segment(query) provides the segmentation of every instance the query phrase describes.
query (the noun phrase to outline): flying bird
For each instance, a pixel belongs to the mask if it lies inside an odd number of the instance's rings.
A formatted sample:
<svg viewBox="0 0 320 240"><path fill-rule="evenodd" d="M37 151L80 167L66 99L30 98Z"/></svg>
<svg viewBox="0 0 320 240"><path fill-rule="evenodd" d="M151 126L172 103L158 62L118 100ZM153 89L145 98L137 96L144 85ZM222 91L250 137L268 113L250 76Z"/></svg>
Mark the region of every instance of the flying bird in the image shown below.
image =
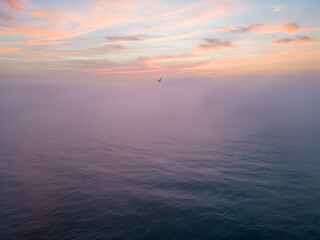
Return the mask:
<svg viewBox="0 0 320 240"><path fill-rule="evenodd" d="M161 78L156 81L161 82L162 78L161 76Z"/></svg>

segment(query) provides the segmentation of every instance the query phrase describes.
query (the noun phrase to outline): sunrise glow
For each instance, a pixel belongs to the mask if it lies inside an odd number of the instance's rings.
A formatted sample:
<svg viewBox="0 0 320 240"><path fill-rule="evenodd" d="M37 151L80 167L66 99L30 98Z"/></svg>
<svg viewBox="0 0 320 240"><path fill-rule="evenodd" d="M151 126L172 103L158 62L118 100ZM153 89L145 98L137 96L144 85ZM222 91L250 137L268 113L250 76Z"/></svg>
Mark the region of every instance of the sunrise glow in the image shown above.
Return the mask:
<svg viewBox="0 0 320 240"><path fill-rule="evenodd" d="M70 1L4 0L0 2L0 56L1 60L0 75L5 76L18 76L32 74L56 74L71 73L75 75L83 74L96 75L132 74L157 75L165 71L167 75L182 76L186 74L206 76L217 74L225 75L252 72L269 72L270 70L286 72L295 71L313 71L319 68L320 50L319 46L320 26L316 7L310 8L308 4L319 5L316 1L284 1L284 5L276 1L213 1L206 0L196 1L118 1L114 0Z"/></svg>

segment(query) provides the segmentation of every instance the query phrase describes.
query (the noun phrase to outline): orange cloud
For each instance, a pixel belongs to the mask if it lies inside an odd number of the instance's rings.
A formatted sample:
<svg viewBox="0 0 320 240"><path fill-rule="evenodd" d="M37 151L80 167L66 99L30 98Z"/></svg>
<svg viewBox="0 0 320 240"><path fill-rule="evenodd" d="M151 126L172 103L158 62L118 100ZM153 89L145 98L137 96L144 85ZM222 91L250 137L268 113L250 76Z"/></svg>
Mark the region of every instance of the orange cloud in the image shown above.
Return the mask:
<svg viewBox="0 0 320 240"><path fill-rule="evenodd" d="M0 52L13 52L21 50L18 48L0 48Z"/></svg>
<svg viewBox="0 0 320 240"><path fill-rule="evenodd" d="M85 53L84 52L74 51L28 51L29 54L33 56L51 57L57 57L68 56L81 55L85 55Z"/></svg>
<svg viewBox="0 0 320 240"><path fill-rule="evenodd" d="M24 42L28 45L54 45L66 43L67 42L61 41L45 40L28 40Z"/></svg>
<svg viewBox="0 0 320 240"><path fill-rule="evenodd" d="M163 68L155 67L151 67L147 68L143 67L112 67L108 68L99 68L87 69L83 70L83 72L87 72L89 73L101 75L104 74L126 74L144 73L157 72L163 70Z"/></svg>
<svg viewBox="0 0 320 240"><path fill-rule="evenodd" d="M285 24L280 26L273 28L275 29L266 29L265 33L266 32L270 32L268 33L277 32L283 32L291 34L293 33L305 31L319 30L320 28L320 27L300 27L296 24Z"/></svg>
<svg viewBox="0 0 320 240"><path fill-rule="evenodd" d="M129 1L109 0L99 0L96 5L95 8L96 12L100 13L101 12L105 12L103 13L110 11L108 12L125 11L129 11L131 12L148 4L151 6L150 2L147 0L140 0L139 3L140 4L137 4L133 1Z"/></svg>
<svg viewBox="0 0 320 240"><path fill-rule="evenodd" d="M18 34L23 35L40 36L44 36L52 39L61 37L62 38L66 36L62 33L57 32L48 30L36 29L37 28L32 29L28 28L22 28L9 26L0 23L0 28L4 29L5 31L0 32L3 34Z"/></svg>
<svg viewBox="0 0 320 240"><path fill-rule="evenodd" d="M236 33L247 32L268 33L282 32L286 33L291 34L298 32L306 31L319 30L320 28L320 27L299 27L297 24L293 23L291 24L285 24L277 26L268 25L264 24L260 24L244 26L230 26L221 28L217 28L210 31L208 32L214 32L227 31Z"/></svg>
<svg viewBox="0 0 320 240"><path fill-rule="evenodd" d="M305 51L297 49L293 49L289 51L288 50L280 51L279 50L275 51L266 52L258 56L243 56L239 59L228 58L222 59L211 59L207 61L196 63L191 66L187 67L182 70L185 72L192 72L198 74L228 74L237 74L243 72L265 71L269 72L282 71L289 71L293 70L297 71L309 68L310 69L318 69L319 65L314 60L320 58L320 53L312 51Z"/></svg>
<svg viewBox="0 0 320 240"><path fill-rule="evenodd" d="M260 57L258 61L266 63L272 63L276 61L281 61L286 62L292 60L301 60L312 59L316 59L320 58L320 51L301 49L295 49L289 48L291 49L280 51L275 51L269 52L265 55Z"/></svg>
<svg viewBox="0 0 320 240"><path fill-rule="evenodd" d="M107 27L114 26L120 24L135 22L138 20L126 15L116 14L105 14L107 15L102 15L94 17L93 20L89 21L85 21L81 23L81 27L91 32L93 31Z"/></svg>
<svg viewBox="0 0 320 240"><path fill-rule="evenodd" d="M45 12L41 11L37 11L37 12L30 13L29 16L36 17L49 17L50 15Z"/></svg>
<svg viewBox="0 0 320 240"><path fill-rule="evenodd" d="M56 12L49 13L42 11L38 11L28 14L35 18L40 18L44 17L48 18L47 27L44 29L42 22L37 22L33 19L32 25L28 22L23 22L18 26L11 26L0 23L1 34L12 34L30 36L43 36L50 40L58 40L71 38L87 34L104 28L126 23L136 22L139 18L130 16L129 14L111 13L106 14L106 11L102 14L89 8L84 12L80 11ZM7 14L0 17L4 18L9 21L14 20L14 17ZM21 9L18 4L14 5L14 1L6 0L9 2L17 9Z"/></svg>
<svg viewBox="0 0 320 240"><path fill-rule="evenodd" d="M108 71L96 72L93 74L122 74L143 73L157 72L161 70L162 69L150 69L148 70L137 70L121 71Z"/></svg>
<svg viewBox="0 0 320 240"><path fill-rule="evenodd" d="M82 27L78 28L74 30L68 30L66 31L55 28L46 30L42 29L32 28L23 28L8 26L0 23L0 30L1 28L5 30L0 33L5 34L13 34L31 36L43 36L47 38L49 39L47 40L52 40L67 39L83 35L92 32L101 28L103 27L101 26L93 26L84 28Z"/></svg>
<svg viewBox="0 0 320 240"><path fill-rule="evenodd" d="M220 60L218 59L212 59L209 61L202 61L189 66L184 67L182 70L184 72L191 72L199 74L207 74L219 71L222 73L223 68L226 72L230 72L229 70L232 66L233 72L235 68L236 67L240 68L245 64L249 62L247 61L239 60L235 60L229 59L231 60L225 59Z"/></svg>
<svg viewBox="0 0 320 240"><path fill-rule="evenodd" d="M180 61L197 60L198 58L198 57L194 55L186 55L182 56L160 56L150 57L144 58L139 61L139 63L141 63L149 65L149 64L162 63L170 62L171 63L174 61Z"/></svg>

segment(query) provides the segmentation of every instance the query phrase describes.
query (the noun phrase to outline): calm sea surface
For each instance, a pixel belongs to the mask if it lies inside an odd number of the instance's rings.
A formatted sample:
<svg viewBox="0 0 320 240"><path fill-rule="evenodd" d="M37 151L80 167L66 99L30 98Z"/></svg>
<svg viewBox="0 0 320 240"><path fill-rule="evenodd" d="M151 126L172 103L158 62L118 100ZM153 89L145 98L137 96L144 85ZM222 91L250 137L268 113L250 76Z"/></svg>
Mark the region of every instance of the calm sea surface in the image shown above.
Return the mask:
<svg viewBox="0 0 320 240"><path fill-rule="evenodd" d="M93 91L88 95L85 90L64 90L47 87L28 87L6 86L1 89L0 105L0 239L154 239L287 239L320 239L320 140L319 127L314 131L293 128L300 125L301 121L286 131L256 131L245 133L251 124L240 133L235 134L218 130L224 127L222 120L211 125L201 119L214 109L206 107L189 114L200 114L202 118L189 120L188 125L181 127L181 122L188 121L188 108L178 115L179 106L187 96L181 96L168 107L168 101L163 105L156 105L161 114L157 115L149 103L144 103L143 99L156 100L145 93L142 100L125 92L126 97L115 99L102 90ZM207 106L208 99L202 101L198 99L191 102L189 106ZM283 117L275 124L280 130ZM171 116L161 120L162 113ZM225 122L227 130L233 124ZM147 124L154 118L155 124ZM144 116L143 111L152 111ZM260 121L257 115L254 121ZM240 115L236 113L233 119Z"/></svg>

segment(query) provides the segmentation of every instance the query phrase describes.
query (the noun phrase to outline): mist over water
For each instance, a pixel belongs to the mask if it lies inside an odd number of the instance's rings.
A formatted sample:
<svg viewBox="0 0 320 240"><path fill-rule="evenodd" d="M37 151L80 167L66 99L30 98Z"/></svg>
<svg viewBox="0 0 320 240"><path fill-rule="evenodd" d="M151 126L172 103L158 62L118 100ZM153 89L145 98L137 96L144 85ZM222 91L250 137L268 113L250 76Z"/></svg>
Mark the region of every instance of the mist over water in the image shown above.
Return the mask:
<svg viewBox="0 0 320 240"><path fill-rule="evenodd" d="M164 79L162 83L141 81L53 81L13 83L2 81L0 89L0 239L316 239L320 234L320 161L320 113L318 104L320 100L320 83L316 77L305 76L287 77L281 79L254 77L239 79L202 80L198 79Z"/></svg>

